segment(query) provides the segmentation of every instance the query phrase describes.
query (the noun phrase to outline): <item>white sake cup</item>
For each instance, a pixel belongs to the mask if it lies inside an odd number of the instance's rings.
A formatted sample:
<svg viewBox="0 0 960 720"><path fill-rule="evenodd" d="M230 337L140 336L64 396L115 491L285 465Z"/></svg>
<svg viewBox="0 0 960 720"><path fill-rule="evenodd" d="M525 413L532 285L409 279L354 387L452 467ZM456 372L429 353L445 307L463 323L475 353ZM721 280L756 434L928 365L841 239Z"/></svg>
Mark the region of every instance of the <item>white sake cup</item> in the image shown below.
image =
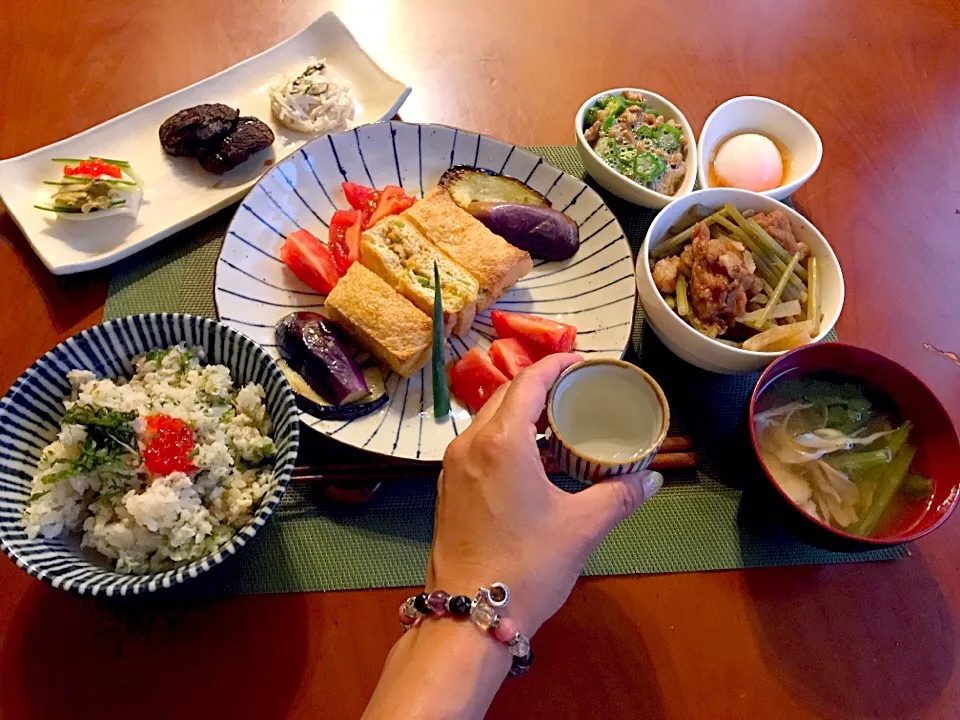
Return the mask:
<svg viewBox="0 0 960 720"><path fill-rule="evenodd" d="M636 472L647 467L661 446L669 426L669 407L662 389L650 375L630 363L611 359L593 359L571 366L558 378L548 397L547 412L550 431L549 444L552 454L566 473L586 483L592 483L609 477Z"/></svg>

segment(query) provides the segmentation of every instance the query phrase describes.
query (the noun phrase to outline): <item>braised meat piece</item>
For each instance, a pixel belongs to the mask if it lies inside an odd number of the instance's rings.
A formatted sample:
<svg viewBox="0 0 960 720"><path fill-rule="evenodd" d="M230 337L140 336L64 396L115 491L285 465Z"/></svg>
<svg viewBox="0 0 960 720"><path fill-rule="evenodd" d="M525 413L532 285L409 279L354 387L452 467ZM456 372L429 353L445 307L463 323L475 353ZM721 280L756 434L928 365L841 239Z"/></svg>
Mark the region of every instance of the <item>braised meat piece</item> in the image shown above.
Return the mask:
<svg viewBox="0 0 960 720"><path fill-rule="evenodd" d="M221 139L217 144L209 146L198 153L197 157L202 167L211 173L222 174L241 164L256 153L272 145L275 138L273 131L266 124L254 117L240 117L234 130Z"/></svg>
<svg viewBox="0 0 960 720"><path fill-rule="evenodd" d="M748 299L760 291L763 282L754 274L756 267L752 255L741 243L732 240L711 238L708 226L699 222L692 236L692 244L685 249L681 256L681 261L691 268L690 301L694 314L701 324L705 335L712 337L720 336L735 323L736 317L744 313Z"/></svg>
<svg viewBox="0 0 960 720"><path fill-rule="evenodd" d="M677 277L681 274L689 275L689 267L685 265L680 256L671 256L659 260L652 269L652 275L654 283L660 292L664 294L671 294L676 292Z"/></svg>
<svg viewBox="0 0 960 720"><path fill-rule="evenodd" d="M810 249L806 244L797 240L794 235L788 217L780 210L774 210L767 213L757 213L751 218L787 251L792 255L800 252L799 262L803 262L810 255Z"/></svg>
<svg viewBox="0 0 960 720"><path fill-rule="evenodd" d="M210 143L214 144L235 128L240 111L219 103L214 104L203 104L182 110L165 120L159 130L160 141L164 151L173 156L194 156Z"/></svg>

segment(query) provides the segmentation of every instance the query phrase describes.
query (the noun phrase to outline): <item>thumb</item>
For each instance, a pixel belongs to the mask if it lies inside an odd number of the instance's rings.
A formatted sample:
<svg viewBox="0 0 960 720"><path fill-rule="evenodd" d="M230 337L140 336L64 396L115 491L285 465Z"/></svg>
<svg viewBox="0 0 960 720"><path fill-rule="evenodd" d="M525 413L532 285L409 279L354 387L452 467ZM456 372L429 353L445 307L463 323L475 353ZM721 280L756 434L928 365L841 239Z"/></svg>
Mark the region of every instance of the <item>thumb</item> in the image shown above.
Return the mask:
<svg viewBox="0 0 960 720"><path fill-rule="evenodd" d="M658 471L642 471L641 472L603 479L573 496L571 500L576 503L578 514L581 518L587 518L585 529L596 545L620 522L632 514L661 488L664 478Z"/></svg>

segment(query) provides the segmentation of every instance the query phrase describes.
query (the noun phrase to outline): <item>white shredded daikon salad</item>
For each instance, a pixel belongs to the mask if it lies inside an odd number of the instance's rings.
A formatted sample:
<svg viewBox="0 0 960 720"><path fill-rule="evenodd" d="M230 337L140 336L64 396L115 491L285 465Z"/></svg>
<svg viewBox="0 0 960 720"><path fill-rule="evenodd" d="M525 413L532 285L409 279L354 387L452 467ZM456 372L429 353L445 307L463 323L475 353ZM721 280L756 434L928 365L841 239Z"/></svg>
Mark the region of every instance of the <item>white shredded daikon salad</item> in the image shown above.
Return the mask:
<svg viewBox="0 0 960 720"><path fill-rule="evenodd" d="M274 80L270 87L271 110L278 122L290 129L301 132L322 134L347 129L354 117L355 105L352 89L347 82L335 76L328 68L323 58L312 58L304 71L288 73Z"/></svg>

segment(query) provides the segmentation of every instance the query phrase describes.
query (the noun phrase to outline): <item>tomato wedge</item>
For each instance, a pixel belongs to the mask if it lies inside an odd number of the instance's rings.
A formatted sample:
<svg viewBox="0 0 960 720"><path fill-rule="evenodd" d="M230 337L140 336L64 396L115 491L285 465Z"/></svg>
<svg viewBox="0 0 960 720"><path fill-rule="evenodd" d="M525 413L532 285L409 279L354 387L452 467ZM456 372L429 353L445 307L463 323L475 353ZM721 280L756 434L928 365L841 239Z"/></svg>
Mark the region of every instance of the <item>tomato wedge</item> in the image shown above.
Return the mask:
<svg viewBox="0 0 960 720"><path fill-rule="evenodd" d="M451 392L467 406L472 413L477 413L489 399L500 385L509 381L508 377L495 367L489 356L478 348L474 347L465 354L450 370Z"/></svg>
<svg viewBox="0 0 960 720"><path fill-rule="evenodd" d="M537 360L549 354L573 351L577 332L574 326L533 315L501 311L494 308L491 312L491 319L499 338L516 338L521 340Z"/></svg>
<svg viewBox="0 0 960 720"><path fill-rule="evenodd" d="M416 198L407 196L402 187L389 185L384 188L380 193L379 201L376 208L373 212L366 224L366 228L371 227L385 217L401 213L410 207L416 202Z"/></svg>
<svg viewBox="0 0 960 720"><path fill-rule="evenodd" d="M522 341L516 338L506 338L493 341L489 353L493 365L511 380L523 369L535 363L534 354L526 348Z"/></svg>
<svg viewBox="0 0 960 720"><path fill-rule="evenodd" d="M358 212L356 220L346 229L345 236L345 240L348 252L349 265L360 260L360 247L361 235L365 227L366 217L363 212ZM345 274L345 270L340 274Z"/></svg>
<svg viewBox="0 0 960 720"><path fill-rule="evenodd" d="M342 184L342 188L347 201L351 207L368 215L372 214L378 205L381 193L378 190L345 180Z"/></svg>
<svg viewBox="0 0 960 720"><path fill-rule="evenodd" d="M337 269L340 276L344 275L352 264L359 259L359 230L354 241L352 230L353 226L362 223L362 213L356 210L337 210L333 215L330 222L328 247L333 257Z"/></svg>
<svg viewBox="0 0 960 720"><path fill-rule="evenodd" d="M338 282L340 276L337 270L333 255L319 239L307 230L298 230L288 236L280 250L280 258L294 274L311 288L322 294L328 294Z"/></svg>

